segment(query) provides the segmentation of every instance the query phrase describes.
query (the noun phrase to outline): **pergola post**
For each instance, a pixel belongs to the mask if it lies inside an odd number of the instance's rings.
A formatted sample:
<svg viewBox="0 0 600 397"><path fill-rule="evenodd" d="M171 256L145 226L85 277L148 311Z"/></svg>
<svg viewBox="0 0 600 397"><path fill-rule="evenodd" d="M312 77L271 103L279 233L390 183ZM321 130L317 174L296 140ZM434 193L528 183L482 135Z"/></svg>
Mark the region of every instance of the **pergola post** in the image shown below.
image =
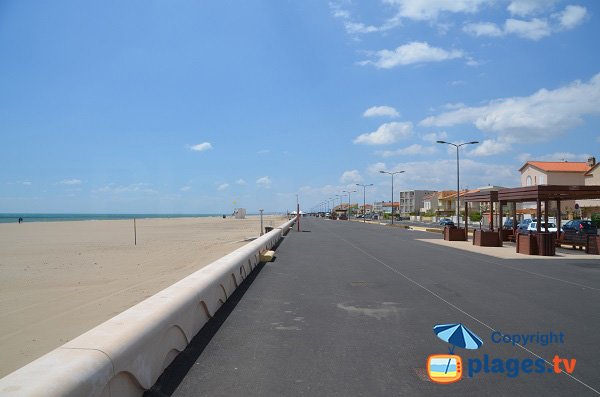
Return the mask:
<svg viewBox="0 0 600 397"><path fill-rule="evenodd" d="M541 200L538 198L536 201L536 229L537 233L540 233L541 231L541 220L542 216L541 205Z"/></svg>
<svg viewBox="0 0 600 397"><path fill-rule="evenodd" d="M548 232L549 211L549 201L545 201L544 204L544 216L545 228L545 232Z"/></svg>
<svg viewBox="0 0 600 397"><path fill-rule="evenodd" d="M469 214L468 207L468 203L465 199L465 241L468 241L468 226Z"/></svg>
<svg viewBox="0 0 600 397"><path fill-rule="evenodd" d="M556 200L557 206L556 212L557 226L557 240L560 239L561 225L561 200Z"/></svg>
<svg viewBox="0 0 600 397"><path fill-rule="evenodd" d="M516 231L517 227L516 220L516 208L517 204L516 202L512 202L512 215L513 223L512 221L513 234L515 237L516 239Z"/></svg>
<svg viewBox="0 0 600 397"><path fill-rule="evenodd" d="M499 201L499 225L498 229L499 239L499 246L503 246L503 227L502 218L504 202L503 201Z"/></svg>
<svg viewBox="0 0 600 397"><path fill-rule="evenodd" d="M490 221L489 230L493 231L494 225L494 205L493 201L490 201Z"/></svg>

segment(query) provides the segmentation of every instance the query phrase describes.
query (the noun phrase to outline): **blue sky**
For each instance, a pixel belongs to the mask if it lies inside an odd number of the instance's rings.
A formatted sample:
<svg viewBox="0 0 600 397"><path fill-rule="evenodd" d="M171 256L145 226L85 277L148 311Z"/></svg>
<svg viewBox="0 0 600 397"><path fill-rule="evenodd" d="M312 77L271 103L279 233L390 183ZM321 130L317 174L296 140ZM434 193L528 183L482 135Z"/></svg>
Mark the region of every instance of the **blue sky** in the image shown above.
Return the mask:
<svg viewBox="0 0 600 397"><path fill-rule="evenodd" d="M395 189L455 189L455 154L435 139L457 142L477 140L482 143L461 151L461 186L471 188L489 184L518 186L518 169L526 159L584 161L588 155L600 155L600 52L598 48L600 5L598 1L496 0L267 1L103 1L4 1L0 2L0 130L2 146L0 161L0 212L103 212L228 213L235 207L280 211L294 208L297 195L306 209L359 183L373 183L366 200L390 199L390 177L377 173L381 169L406 171L395 178Z"/></svg>

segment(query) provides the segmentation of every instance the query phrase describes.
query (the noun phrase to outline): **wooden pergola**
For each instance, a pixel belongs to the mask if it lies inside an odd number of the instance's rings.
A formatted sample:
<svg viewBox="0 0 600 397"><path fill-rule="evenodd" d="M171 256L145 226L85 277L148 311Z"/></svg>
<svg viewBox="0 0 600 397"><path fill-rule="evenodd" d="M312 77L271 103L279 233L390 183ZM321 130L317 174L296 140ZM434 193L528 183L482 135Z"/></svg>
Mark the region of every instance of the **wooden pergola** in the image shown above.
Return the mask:
<svg viewBox="0 0 600 397"><path fill-rule="evenodd" d="M494 230L494 203L498 203L499 199L499 190L483 190L481 191L473 192L465 194L463 198L465 205L465 219L467 220L469 215L469 203L477 202L482 203L490 203L490 215L489 230L492 231ZM468 236L468 222L469 221L465 221L465 236ZM499 245L502 246L502 232L500 227ZM500 206L499 210L502 215L502 206Z"/></svg>
<svg viewBox="0 0 600 397"><path fill-rule="evenodd" d="M498 191L498 200L500 204L500 209L504 205L510 202L515 208L517 202L536 202L537 233L541 231L542 208L541 204L544 203L544 219L546 231L548 227L549 205L550 201L556 201L557 237L560 235L561 221L561 201L570 200L596 199L600 198L600 186L568 185L539 185L535 186L505 189ZM512 228L516 228L515 221Z"/></svg>

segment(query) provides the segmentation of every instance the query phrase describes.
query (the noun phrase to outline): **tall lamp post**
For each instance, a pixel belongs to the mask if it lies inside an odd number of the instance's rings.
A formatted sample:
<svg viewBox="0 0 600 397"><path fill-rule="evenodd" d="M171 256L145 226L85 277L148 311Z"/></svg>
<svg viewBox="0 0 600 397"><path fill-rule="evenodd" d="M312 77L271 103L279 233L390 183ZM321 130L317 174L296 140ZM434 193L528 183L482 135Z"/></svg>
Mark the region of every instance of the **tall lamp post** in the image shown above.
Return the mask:
<svg viewBox="0 0 600 397"><path fill-rule="evenodd" d="M358 186L362 186L363 188L363 223L366 223L366 187L371 186L373 186L373 184L357 184L359 183L355 184Z"/></svg>
<svg viewBox="0 0 600 397"><path fill-rule="evenodd" d="M456 147L457 173L457 197L456 201L457 227L460 228L460 192L459 171L459 149L461 146L473 144L477 144L480 142L476 141L466 142L458 144L453 143L439 140L438 139L437 143L443 144L447 144ZM467 220L464 221L467 222Z"/></svg>
<svg viewBox="0 0 600 397"><path fill-rule="evenodd" d="M346 191L344 190L343 192L348 194L349 199L348 200L348 220L350 220L350 209L351 201L350 196L351 198L351 193L355 193L358 191Z"/></svg>
<svg viewBox="0 0 600 397"><path fill-rule="evenodd" d="M394 194L393 190L394 182L394 175L397 174L404 173L405 171L390 172L388 171L380 170L380 173L388 174L392 176L392 199L391 204L392 208L391 212L392 216L391 220L392 226L394 222Z"/></svg>

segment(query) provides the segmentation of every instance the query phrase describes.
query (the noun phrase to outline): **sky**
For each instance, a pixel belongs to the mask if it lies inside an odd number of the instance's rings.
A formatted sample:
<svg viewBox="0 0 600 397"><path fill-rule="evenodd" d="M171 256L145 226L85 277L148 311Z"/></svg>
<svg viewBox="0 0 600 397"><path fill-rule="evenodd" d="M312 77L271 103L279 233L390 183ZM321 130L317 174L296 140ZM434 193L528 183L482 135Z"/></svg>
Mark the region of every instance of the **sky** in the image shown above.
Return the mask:
<svg viewBox="0 0 600 397"><path fill-rule="evenodd" d="M490 184L511 187L519 186L518 170L527 160L584 161L592 154L600 160L600 2L577 0L391 0L151 1L4 1L0 2L0 212L99 213L228 213L240 206L255 214L261 207L268 212L294 210L297 194L302 208L309 209L327 199L356 189L351 202L362 201L362 190L355 183L369 184L367 202L391 199L391 177L378 171L406 171L394 177L394 191L418 189L437 190L456 189L456 149L435 142L481 142L461 148L461 187L471 189Z"/></svg>

